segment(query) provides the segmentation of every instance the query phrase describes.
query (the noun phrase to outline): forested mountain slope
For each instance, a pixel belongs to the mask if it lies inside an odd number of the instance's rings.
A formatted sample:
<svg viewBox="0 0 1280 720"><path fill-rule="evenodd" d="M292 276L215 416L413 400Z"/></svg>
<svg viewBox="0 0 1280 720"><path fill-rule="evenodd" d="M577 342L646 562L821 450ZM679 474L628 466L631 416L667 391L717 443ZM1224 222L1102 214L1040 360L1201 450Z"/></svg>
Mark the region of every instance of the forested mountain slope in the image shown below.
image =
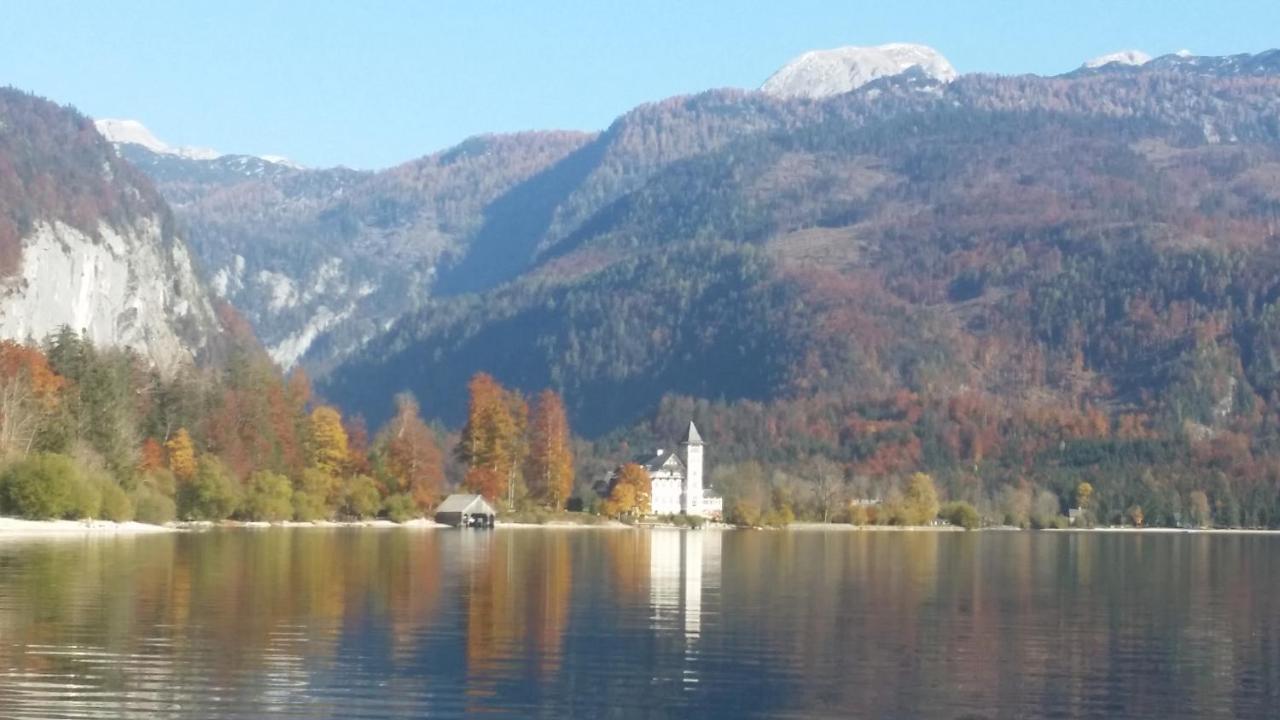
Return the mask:
<svg viewBox="0 0 1280 720"><path fill-rule="evenodd" d="M420 304L430 292L437 266L459 252L464 240L485 222L485 208L516 184L538 173L591 138L578 133L528 133L476 138L451 149L376 174L345 169L303 169L244 155L199 159L155 153L139 145L120 144L121 154L150 174L178 214L218 293L244 311L273 357L288 368L299 360L322 334L329 333L320 360L380 332L391 321Z"/></svg>
<svg viewBox="0 0 1280 720"><path fill-rule="evenodd" d="M1057 78L964 76L944 86L918 77L883 80L831 100L788 104L764 128L668 162L640 181L614 183L597 210L562 237L546 240L531 271L490 292L432 302L326 378L325 392L350 408L405 387L449 422L457 422L464 404L462 377L481 369L528 391L547 384L563 390L578 431L594 437L625 426L633 439L650 432L634 425L659 412L652 430L693 413L729 439L725 457L791 457L810 450L840 457L873 474L922 466L977 467L996 461L1009 472L1044 464L1048 449L1072 451L1075 443L1108 443L1083 468L1114 452L1163 463L1216 457L1218 444L1243 442L1250 450L1217 458L1231 468L1269 455L1279 425L1280 306L1280 63L1276 53L1233 59L1162 58L1142 67L1110 66ZM745 94L743 106L769 102Z"/></svg>

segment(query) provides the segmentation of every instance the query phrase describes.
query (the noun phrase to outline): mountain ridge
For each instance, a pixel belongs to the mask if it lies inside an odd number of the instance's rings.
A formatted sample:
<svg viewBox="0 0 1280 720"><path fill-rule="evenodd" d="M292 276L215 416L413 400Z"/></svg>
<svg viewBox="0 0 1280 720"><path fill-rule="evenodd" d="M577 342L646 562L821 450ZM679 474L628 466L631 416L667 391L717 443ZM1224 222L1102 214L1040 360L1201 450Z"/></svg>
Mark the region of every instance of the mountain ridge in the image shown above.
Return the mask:
<svg viewBox="0 0 1280 720"><path fill-rule="evenodd" d="M906 43L892 43L868 47L852 46L806 52L785 64L771 75L760 87L761 91L778 97L819 99L853 91L879 78L897 76L913 69L932 79L945 83L957 77L957 72L941 53L928 46Z"/></svg>

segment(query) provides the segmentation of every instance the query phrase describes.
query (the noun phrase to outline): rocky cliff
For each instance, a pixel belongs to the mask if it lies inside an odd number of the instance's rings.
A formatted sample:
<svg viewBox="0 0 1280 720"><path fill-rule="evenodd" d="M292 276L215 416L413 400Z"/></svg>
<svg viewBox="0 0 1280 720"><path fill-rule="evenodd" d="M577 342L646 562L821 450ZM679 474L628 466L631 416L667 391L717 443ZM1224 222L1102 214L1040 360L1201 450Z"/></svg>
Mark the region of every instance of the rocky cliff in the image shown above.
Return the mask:
<svg viewBox="0 0 1280 720"><path fill-rule="evenodd" d="M99 345L129 347L164 370L217 351L221 344L221 328L208 290L198 274L168 208L146 177L122 160L89 120L75 111L9 88L0 90L0 337L36 342L65 324L85 334Z"/></svg>

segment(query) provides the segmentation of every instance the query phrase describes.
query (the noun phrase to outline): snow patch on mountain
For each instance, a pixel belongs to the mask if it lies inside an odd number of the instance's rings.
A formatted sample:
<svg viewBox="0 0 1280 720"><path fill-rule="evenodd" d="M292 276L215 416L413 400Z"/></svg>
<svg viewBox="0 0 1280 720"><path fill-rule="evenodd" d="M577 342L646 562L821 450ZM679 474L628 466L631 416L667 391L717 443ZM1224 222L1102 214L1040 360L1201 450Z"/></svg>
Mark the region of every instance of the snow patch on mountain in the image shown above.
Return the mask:
<svg viewBox="0 0 1280 720"><path fill-rule="evenodd" d="M849 92L880 78L900 75L915 67L925 75L942 82L949 82L957 77L956 69L937 51L924 45L899 43L867 47L847 47L807 52L789 62L767 79L760 88L764 93L785 98L822 98Z"/></svg>
<svg viewBox="0 0 1280 720"><path fill-rule="evenodd" d="M138 145L156 154L173 156L191 160L216 160L230 155L210 148L187 146L173 146L158 138L147 127L137 120L104 118L94 120L96 130L111 143ZM302 166L281 155L264 155L260 156L247 156L293 169L304 169Z"/></svg>
<svg viewBox="0 0 1280 720"><path fill-rule="evenodd" d="M1144 65L1152 59L1150 55L1140 50L1124 50L1095 57L1085 62L1082 67L1089 69L1096 69L1114 63L1129 66L1137 66Z"/></svg>
<svg viewBox="0 0 1280 720"><path fill-rule="evenodd" d="M110 142L140 145L155 153L176 156L196 160L211 160L220 157L223 153L207 148L180 146L172 146L156 137L148 128L138 121L129 119L104 119L95 120L95 126L100 134Z"/></svg>
<svg viewBox="0 0 1280 720"><path fill-rule="evenodd" d="M306 169L305 166L295 162L284 156L278 155L260 155L259 158L267 162L297 170L301 170Z"/></svg>

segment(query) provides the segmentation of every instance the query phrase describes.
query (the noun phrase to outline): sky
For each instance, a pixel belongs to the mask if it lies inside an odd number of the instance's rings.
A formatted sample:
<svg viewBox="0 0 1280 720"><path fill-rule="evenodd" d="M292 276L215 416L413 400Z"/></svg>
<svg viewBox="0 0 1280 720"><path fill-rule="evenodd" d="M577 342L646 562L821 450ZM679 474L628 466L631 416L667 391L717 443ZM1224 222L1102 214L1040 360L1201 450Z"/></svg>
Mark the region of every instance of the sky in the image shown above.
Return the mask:
<svg viewBox="0 0 1280 720"><path fill-rule="evenodd" d="M1128 0L820 1L814 0L656 1L467 2L235 0L177 2L121 0L9 0L0 4L0 82L74 106L90 116L138 119L169 144L212 147L224 152L283 155L309 166L387 167L447 147L475 134L535 129L604 129L618 115L645 102L717 87L756 87L776 69L806 49L916 41L939 49L960 72L1060 74L1097 55L1135 47L1156 56L1184 49L1206 55L1256 52L1280 45L1280 3L1275 0Z"/></svg>

